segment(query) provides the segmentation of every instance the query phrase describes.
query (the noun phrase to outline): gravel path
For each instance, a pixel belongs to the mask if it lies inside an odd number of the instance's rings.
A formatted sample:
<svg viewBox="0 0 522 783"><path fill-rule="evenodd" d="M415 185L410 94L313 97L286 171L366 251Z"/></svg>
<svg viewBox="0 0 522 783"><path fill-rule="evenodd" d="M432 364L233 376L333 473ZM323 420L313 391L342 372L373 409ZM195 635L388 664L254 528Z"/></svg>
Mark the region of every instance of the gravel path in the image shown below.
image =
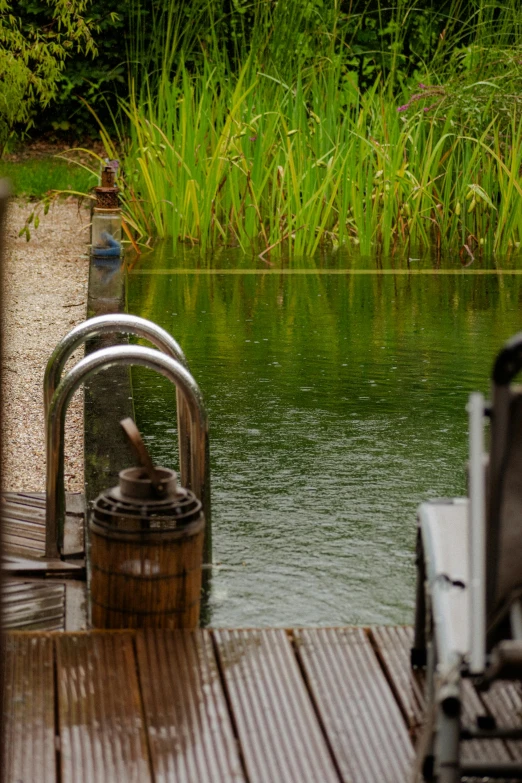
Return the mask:
<svg viewBox="0 0 522 783"><path fill-rule="evenodd" d="M42 385L45 365L57 342L74 326L86 318L88 267L87 244L89 240L89 211L73 202L54 203L47 216L40 215L40 225L29 242L17 236L30 210L29 205L13 202L10 207L7 222L7 246L5 256L5 286L1 318L4 337L3 378L4 421L3 426L3 489L34 491L43 491L45 487L45 453ZM72 400L67 417L65 446L66 462L66 490L83 492L83 398L80 390Z"/></svg>

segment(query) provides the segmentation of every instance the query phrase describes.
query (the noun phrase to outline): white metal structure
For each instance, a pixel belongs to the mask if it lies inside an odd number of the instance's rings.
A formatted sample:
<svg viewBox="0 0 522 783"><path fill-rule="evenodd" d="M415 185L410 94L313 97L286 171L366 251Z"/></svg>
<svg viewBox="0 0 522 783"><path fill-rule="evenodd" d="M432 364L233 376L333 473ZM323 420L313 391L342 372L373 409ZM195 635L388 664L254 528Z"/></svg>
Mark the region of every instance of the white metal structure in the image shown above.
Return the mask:
<svg viewBox="0 0 522 783"><path fill-rule="evenodd" d="M522 719L514 726L500 730L493 726L462 726L462 678L472 677L478 687L487 688L494 679L522 679L522 390L512 385L513 379L522 368L522 332L507 343L494 364L491 409L487 409L482 394L472 394L469 401L469 498L433 501L421 504L418 514L417 592L414 647L412 651L412 666L427 666L427 711L425 729L418 748L416 778L444 783L455 783L463 777L522 779L522 763L464 762L461 755L461 742L471 739L521 739ZM487 413L491 418L489 458L484 453L484 418Z"/></svg>

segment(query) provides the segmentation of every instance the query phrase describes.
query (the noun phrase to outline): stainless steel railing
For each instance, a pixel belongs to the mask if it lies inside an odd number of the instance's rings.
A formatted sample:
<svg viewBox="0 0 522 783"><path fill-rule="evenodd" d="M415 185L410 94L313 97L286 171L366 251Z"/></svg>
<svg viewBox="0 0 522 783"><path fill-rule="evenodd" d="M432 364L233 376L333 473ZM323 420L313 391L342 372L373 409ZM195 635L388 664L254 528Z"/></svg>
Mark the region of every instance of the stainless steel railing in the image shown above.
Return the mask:
<svg viewBox="0 0 522 783"><path fill-rule="evenodd" d="M46 483L46 557L59 557L62 551L65 518L64 457L63 447L65 415L72 396L81 383L97 372L115 365L140 365L157 371L169 379L176 387L181 402L187 415L186 426L190 446L183 482L202 502L207 522L207 529L205 549L205 561L210 562L211 539L210 534L210 484L209 461L208 421L200 389L191 374L179 361L159 351L139 346L119 345L101 349L79 361L60 382L48 406L46 421L47 474ZM55 358L56 363L62 362L61 370L66 359L62 359L66 349L62 349ZM46 389L55 381L46 374Z"/></svg>
<svg viewBox="0 0 522 783"><path fill-rule="evenodd" d="M47 413L53 396L67 361L74 351L89 339L106 334L127 333L146 339L157 348L178 361L188 370L188 364L181 346L177 342L168 332L153 322L137 316L125 314L108 314L92 318L76 326L59 342L48 361L44 376L44 402L45 418L47 422ZM180 472L182 485L186 480L191 451L190 430L188 423L188 416L182 396L177 391L178 444Z"/></svg>

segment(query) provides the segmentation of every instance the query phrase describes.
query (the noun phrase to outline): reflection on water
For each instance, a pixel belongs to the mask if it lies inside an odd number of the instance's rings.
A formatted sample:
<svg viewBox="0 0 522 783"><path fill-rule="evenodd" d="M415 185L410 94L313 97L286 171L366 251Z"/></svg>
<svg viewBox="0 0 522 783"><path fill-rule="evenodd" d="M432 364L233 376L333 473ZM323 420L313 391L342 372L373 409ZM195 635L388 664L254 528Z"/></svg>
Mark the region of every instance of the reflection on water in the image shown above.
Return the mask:
<svg viewBox="0 0 522 783"><path fill-rule="evenodd" d="M463 493L467 443L465 403L471 389L487 391L492 358L503 341L522 326L520 307L522 277L514 275L375 276L312 274L143 274L148 269L172 269L176 261L158 253L129 275L128 310L162 324L181 344L208 403L211 431L214 560L222 564L213 577L210 620L214 626L298 625L411 622L414 593L413 556L416 506L424 498ZM137 417L157 462L175 468L175 396L167 381L138 368L133 373ZM221 258L214 268L230 268L235 258Z"/></svg>

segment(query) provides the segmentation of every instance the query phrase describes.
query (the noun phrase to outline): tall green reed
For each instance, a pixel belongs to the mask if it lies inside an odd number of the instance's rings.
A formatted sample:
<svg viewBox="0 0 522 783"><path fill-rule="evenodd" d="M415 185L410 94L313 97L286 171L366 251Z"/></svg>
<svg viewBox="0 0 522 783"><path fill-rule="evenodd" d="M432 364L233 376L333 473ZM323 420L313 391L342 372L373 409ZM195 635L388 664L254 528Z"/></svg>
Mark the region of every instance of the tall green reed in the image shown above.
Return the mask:
<svg viewBox="0 0 522 783"><path fill-rule="evenodd" d="M159 34L155 45L145 53L139 34L135 42L135 70L128 101L122 104L129 132L120 134L118 144L125 163L124 200L127 220L141 238L160 237L198 245L203 252L228 243L268 259L272 253L313 254L320 246L357 245L362 253L390 252L413 243L444 250L458 250L466 263L481 251L504 253L522 241L521 189L518 181L522 152L518 105L505 85L519 82L516 59L504 65L496 82L484 79L486 61L498 72L499 49L492 46L489 32L494 24L498 41L515 50L521 15L514 2L486 4L479 0L467 4L472 18L464 32L455 22L463 15L463 2L443 4L445 26L432 55L440 70L400 109L396 95L403 31L415 7L405 0L393 4L391 35L395 37L387 75L381 70L369 88L363 89L346 53L352 39L340 30L342 16L335 3L328 27L315 26L314 3L253 4L248 12L251 30L239 25L232 43L225 46L221 33L227 19L219 2L196 0L191 18L168 3L153 21ZM486 48L490 59L479 56Z"/></svg>

